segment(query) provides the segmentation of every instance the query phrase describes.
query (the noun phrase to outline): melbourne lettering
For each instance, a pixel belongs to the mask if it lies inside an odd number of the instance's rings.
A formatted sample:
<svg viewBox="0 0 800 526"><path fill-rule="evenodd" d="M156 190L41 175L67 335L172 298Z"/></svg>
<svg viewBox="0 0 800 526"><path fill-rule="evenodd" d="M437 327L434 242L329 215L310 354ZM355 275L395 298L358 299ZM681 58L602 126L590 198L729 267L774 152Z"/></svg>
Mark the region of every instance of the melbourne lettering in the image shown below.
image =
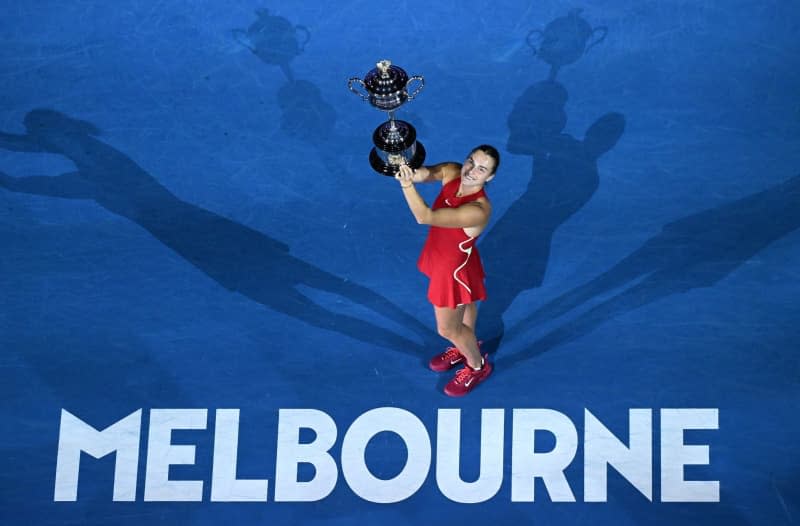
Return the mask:
<svg viewBox="0 0 800 526"><path fill-rule="evenodd" d="M618 437L587 409L583 416L582 437L571 419L559 411L541 408L511 408L511 427L506 430L506 409L482 409L480 427L479 474L476 480L461 479L461 409L438 409L435 429L429 430L414 413L395 407L379 407L363 413L347 425L341 440L340 455L330 452L340 438L340 427L329 414L317 409L279 409L273 472L255 480L237 478L240 410L216 409L213 429L207 429L208 409L140 409L100 431L64 409L61 413L54 494L54 501L77 501L81 458L100 458L114 453L113 501L136 501L140 456L144 454L143 501L202 502L204 480L171 480L170 466L196 464L196 446L172 443L172 432L179 430L198 430L214 434L210 478L210 501L221 502L313 502L325 499L341 481L359 498L376 503L395 503L411 497L425 484L435 484L443 498L460 503L479 503L496 498L507 475L511 502L533 502L544 497L554 502L573 502L577 499L564 471L574 462L581 439L583 448L583 502L606 502L609 467L617 471L633 489L652 502L654 498L654 464L659 468L661 502L719 502L719 481L709 480L686 480L684 467L710 464L710 445L685 442L685 430L718 430L718 408L658 409L659 427L653 431L653 409L628 409L628 437ZM365 450L370 440L382 432L393 433L400 437L406 464L390 479L377 478L366 463ZM547 452L536 447L537 431L552 434ZM315 473L309 481L298 477L301 463L312 464ZM314 431L313 441L300 441L301 429ZM534 494L535 480L539 478L547 495ZM142 419L149 418L147 437L141 437ZM659 434L657 458L654 462L654 431Z"/></svg>

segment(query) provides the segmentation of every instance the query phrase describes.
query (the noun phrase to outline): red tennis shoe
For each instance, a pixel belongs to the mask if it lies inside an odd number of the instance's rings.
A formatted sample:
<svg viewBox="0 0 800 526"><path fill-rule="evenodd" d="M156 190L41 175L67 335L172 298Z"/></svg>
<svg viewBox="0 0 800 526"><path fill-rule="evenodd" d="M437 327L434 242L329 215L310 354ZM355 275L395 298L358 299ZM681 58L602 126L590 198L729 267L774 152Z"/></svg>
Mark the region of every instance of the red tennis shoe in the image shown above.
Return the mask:
<svg viewBox="0 0 800 526"><path fill-rule="evenodd" d="M429 368L436 372L443 372L451 369L457 365L465 362L465 358L456 347L449 347L443 352L433 357L429 362ZM478 341L478 347L480 348L482 341Z"/></svg>
<svg viewBox="0 0 800 526"><path fill-rule="evenodd" d="M443 372L448 370L465 361L465 357L454 347L448 347L444 352L432 357L429 363L429 368L436 372Z"/></svg>
<svg viewBox="0 0 800 526"><path fill-rule="evenodd" d="M480 370L473 369L468 365L466 365L456 373L455 377L445 385L444 391L448 396L459 397L466 395L485 379L489 377L492 372L493 368L491 364L488 360L488 354L483 356L483 364Z"/></svg>

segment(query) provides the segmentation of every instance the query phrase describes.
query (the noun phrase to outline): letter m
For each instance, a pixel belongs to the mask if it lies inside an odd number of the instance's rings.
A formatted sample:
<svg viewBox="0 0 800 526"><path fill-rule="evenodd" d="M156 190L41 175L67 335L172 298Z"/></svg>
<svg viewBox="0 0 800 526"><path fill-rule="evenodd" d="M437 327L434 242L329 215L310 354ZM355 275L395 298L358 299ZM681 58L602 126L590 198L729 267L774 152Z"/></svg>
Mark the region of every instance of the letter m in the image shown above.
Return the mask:
<svg viewBox="0 0 800 526"><path fill-rule="evenodd" d="M61 415L55 483L54 501L77 501L77 495L81 453L84 452L97 459L116 451L113 496L114 501L135 501L142 409L138 410L100 432L62 408Z"/></svg>

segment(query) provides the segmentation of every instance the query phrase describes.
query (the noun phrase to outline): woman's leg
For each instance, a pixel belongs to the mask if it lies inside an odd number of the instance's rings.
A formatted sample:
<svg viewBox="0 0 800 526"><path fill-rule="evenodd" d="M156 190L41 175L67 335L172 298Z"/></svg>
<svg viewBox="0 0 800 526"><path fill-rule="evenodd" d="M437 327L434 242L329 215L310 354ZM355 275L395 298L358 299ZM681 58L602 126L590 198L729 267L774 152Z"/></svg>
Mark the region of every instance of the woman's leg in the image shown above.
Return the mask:
<svg viewBox="0 0 800 526"><path fill-rule="evenodd" d="M466 304L464 307L462 318L462 323L467 326L471 328L474 333L476 329L476 321L478 313L477 302Z"/></svg>
<svg viewBox="0 0 800 526"><path fill-rule="evenodd" d="M470 367L477 369L481 367L482 360L473 328L477 311L474 304L468 304L454 308L433 306L437 325L437 330L440 335L448 340L462 353Z"/></svg>

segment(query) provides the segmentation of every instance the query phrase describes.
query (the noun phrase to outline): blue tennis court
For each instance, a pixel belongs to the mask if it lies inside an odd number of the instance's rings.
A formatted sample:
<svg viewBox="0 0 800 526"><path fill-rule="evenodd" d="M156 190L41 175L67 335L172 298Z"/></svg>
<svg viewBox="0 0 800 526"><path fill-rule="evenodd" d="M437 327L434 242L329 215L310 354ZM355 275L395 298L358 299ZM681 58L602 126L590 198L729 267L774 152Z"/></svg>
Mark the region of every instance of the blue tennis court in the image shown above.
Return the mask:
<svg viewBox="0 0 800 526"><path fill-rule="evenodd" d="M0 521L4 524L305 524L788 525L800 522L800 301L800 4L784 1L691 2L615 0L596 5L551 1L373 2L33 1L4 8L0 60L0 401L2 407ZM476 334L494 367L491 377L462 399L442 392L453 373L430 372L427 361L449 345L438 333L417 261L428 227L416 223L396 182L370 168L373 132L388 116L347 90L348 78L364 78L382 58L425 80L423 89L395 113L414 127L428 164L464 160L474 146L485 143L497 147L503 162L486 190L494 210L479 243L488 297L479 307ZM441 187L418 184L429 205Z"/></svg>

